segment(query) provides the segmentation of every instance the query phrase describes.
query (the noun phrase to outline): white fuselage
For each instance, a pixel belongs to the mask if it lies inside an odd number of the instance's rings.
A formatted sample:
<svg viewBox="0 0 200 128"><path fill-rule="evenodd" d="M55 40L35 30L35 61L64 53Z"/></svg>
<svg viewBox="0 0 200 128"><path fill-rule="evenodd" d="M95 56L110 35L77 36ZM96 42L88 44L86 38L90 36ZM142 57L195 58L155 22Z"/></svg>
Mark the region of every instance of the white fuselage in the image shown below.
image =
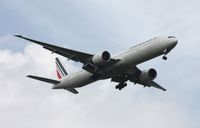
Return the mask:
<svg viewBox="0 0 200 128"><path fill-rule="evenodd" d="M61 81L59 84L55 85L56 88L74 88L81 87L101 79L106 79L111 78L121 73L123 73L130 69L133 66L135 66L143 62L147 61L160 55L165 54L175 47L177 40L174 38L163 37L159 37L152 39L130 48L130 49L117 55L112 57L112 58L117 59L121 60L120 61L111 66L103 68L97 73L102 75L97 79L92 79L93 74L83 69L73 74L65 76Z"/></svg>

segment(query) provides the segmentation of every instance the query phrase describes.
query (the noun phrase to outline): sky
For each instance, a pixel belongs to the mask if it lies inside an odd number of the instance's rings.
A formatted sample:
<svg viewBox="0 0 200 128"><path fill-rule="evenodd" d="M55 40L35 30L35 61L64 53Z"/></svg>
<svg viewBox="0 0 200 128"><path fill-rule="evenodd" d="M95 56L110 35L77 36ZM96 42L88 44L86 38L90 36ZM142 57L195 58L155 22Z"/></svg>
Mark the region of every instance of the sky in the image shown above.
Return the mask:
<svg viewBox="0 0 200 128"><path fill-rule="evenodd" d="M123 127L130 128L134 127L143 128L189 128L200 128L200 103L198 99L200 96L200 70L200 54L199 50L200 44L200 15L199 0L139 0L86 0L82 1L78 0L61 0L57 1L49 0L0 0L0 7L0 89L0 127L5 128L45 128L64 128L68 127L75 128L114 128L119 128ZM128 82L128 86L121 91L115 89L115 83L111 83L110 80L99 81L79 89L79 95L75 95L63 90L51 90L52 85L29 79L26 76L30 74L56 79L55 66L55 57L60 57L65 64L68 73L73 73L81 69L81 65L71 61L67 61L67 59L43 49L42 47L14 37L15 34L19 34L56 45L94 54L107 50L113 55L139 43L158 36L166 36L171 35L176 36L179 41L175 49L171 51L168 56L168 60L164 61L159 57L144 63L137 66L142 69L156 68L158 74L156 81L166 88L166 92L161 91L153 88L147 88Z"/></svg>

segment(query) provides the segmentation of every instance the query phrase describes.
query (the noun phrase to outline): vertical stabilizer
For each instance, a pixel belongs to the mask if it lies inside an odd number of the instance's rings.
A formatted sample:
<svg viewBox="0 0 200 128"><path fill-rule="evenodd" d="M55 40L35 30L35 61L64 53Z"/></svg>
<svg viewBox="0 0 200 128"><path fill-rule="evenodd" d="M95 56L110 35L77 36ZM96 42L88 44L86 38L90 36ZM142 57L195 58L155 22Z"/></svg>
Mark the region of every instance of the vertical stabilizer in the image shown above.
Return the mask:
<svg viewBox="0 0 200 128"><path fill-rule="evenodd" d="M68 74L65 69L63 65L59 59L58 58L54 59L56 60L56 69L57 77L60 79L65 76L68 75Z"/></svg>

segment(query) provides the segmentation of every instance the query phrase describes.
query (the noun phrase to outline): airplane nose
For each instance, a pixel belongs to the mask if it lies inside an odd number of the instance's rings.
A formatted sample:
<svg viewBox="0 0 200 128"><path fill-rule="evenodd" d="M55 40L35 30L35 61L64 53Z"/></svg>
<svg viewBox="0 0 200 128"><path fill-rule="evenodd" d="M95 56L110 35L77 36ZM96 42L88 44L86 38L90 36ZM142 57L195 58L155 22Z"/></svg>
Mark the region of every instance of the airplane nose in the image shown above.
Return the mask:
<svg viewBox="0 0 200 128"><path fill-rule="evenodd" d="M178 41L174 36L173 39L170 35L170 39L168 36L169 41L169 45L172 47L175 47L177 45Z"/></svg>
<svg viewBox="0 0 200 128"><path fill-rule="evenodd" d="M175 37L173 40L172 38L172 45L175 46L177 45L178 41Z"/></svg>

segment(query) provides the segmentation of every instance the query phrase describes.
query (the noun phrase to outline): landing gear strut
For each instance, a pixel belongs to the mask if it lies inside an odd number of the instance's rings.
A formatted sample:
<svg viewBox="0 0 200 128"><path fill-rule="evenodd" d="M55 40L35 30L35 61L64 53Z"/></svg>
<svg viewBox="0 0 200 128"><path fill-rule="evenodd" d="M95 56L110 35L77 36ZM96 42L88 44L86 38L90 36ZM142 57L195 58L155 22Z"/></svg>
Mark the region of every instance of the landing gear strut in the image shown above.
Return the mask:
<svg viewBox="0 0 200 128"><path fill-rule="evenodd" d="M162 58L163 60L167 60L167 59L166 55L171 51L168 49L166 49L163 51L164 55Z"/></svg>
<svg viewBox="0 0 200 128"><path fill-rule="evenodd" d="M117 84L115 88L120 90L127 86L127 83L119 83L118 86Z"/></svg>

